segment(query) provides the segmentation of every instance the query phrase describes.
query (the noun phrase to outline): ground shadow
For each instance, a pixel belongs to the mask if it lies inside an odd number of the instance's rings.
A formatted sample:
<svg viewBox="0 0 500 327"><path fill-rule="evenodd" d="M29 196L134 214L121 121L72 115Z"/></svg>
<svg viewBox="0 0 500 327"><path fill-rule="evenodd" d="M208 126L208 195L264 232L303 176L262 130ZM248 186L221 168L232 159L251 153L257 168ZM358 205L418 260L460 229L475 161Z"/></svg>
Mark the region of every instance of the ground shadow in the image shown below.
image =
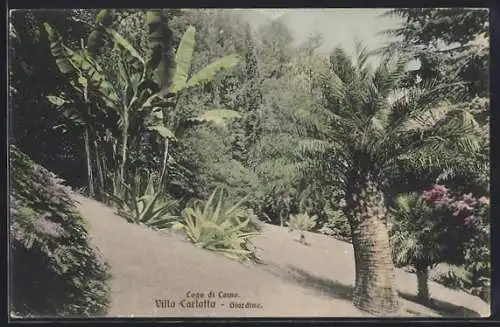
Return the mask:
<svg viewBox="0 0 500 327"><path fill-rule="evenodd" d="M308 271L290 265L285 267L279 266L274 264L268 263L266 269L267 270L274 275L289 282L297 284L320 295L331 297L336 299L340 299L348 301L352 301L352 287L330 279L324 278L310 274Z"/></svg>
<svg viewBox="0 0 500 327"><path fill-rule="evenodd" d="M282 279L296 284L320 295L326 296L337 299L352 301L352 286L341 283L337 281L315 275L303 269L290 265L284 267L268 263L266 270ZM426 308L439 315L445 317L460 317L467 318L480 317L480 314L470 309L447 302L439 300L434 300L429 303L424 303L418 299L416 295L399 292L401 298L409 302L412 302ZM414 316L430 317L427 309L420 312L417 310L403 307L404 312Z"/></svg>
<svg viewBox="0 0 500 327"><path fill-rule="evenodd" d="M477 318L482 316L475 311L470 309L463 306L459 306L445 301L435 299L431 299L431 301L423 301L415 295L407 293L399 292L400 297L406 300L423 306L427 308L432 310L438 314L444 317L454 317L458 318L462 317L465 318ZM411 310L406 310L409 312Z"/></svg>

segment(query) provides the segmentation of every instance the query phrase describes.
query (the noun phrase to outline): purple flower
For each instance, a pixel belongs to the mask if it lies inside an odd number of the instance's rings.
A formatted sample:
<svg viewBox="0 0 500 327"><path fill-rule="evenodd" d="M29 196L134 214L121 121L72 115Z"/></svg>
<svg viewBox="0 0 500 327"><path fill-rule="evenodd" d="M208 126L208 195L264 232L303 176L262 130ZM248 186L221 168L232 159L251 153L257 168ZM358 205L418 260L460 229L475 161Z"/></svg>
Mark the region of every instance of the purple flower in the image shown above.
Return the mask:
<svg viewBox="0 0 500 327"><path fill-rule="evenodd" d="M433 187L433 188L436 192L443 193L447 193L448 189L443 185L435 184Z"/></svg>
<svg viewBox="0 0 500 327"><path fill-rule="evenodd" d="M446 187L442 185L435 184L431 189L422 193L422 198L428 202L428 203L432 203L443 204L446 202L440 202L446 195L447 191L448 191Z"/></svg>
<svg viewBox="0 0 500 327"><path fill-rule="evenodd" d="M453 215L457 217L459 213L465 210L466 211L471 211L475 208L472 207L464 201L462 200L455 202L451 205L452 210L453 208L454 210Z"/></svg>

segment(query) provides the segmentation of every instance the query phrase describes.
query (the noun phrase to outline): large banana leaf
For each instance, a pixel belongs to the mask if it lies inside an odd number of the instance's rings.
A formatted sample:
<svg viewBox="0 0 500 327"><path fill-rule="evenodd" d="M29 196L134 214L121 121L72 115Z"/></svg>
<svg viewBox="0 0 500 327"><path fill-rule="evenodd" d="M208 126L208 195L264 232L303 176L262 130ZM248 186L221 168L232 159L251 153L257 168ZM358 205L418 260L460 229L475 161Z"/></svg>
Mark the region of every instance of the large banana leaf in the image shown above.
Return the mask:
<svg viewBox="0 0 500 327"><path fill-rule="evenodd" d="M171 40L171 36L164 23L165 17L160 10L150 10L146 12L145 21L148 32L148 40L147 67L153 70L152 79L156 84L156 85L162 89L162 92L167 90L167 87L172 77L173 71L171 71L168 52L169 52L171 46L170 42Z"/></svg>
<svg viewBox="0 0 500 327"><path fill-rule="evenodd" d="M113 18L113 17L111 13L108 9L102 9L98 14L96 17L96 25L104 27L108 27L112 24Z"/></svg>
<svg viewBox="0 0 500 327"><path fill-rule="evenodd" d="M46 31L48 35L48 38L50 42L50 50L52 55L55 59L57 65L62 74L69 74L77 72L75 68L72 64L65 52L64 46L62 42L62 36L47 23L44 22L43 24Z"/></svg>
<svg viewBox="0 0 500 327"><path fill-rule="evenodd" d="M152 126L148 127L148 129L156 131L159 134L164 138L167 139L176 140L175 134L169 129L167 127L159 125L154 125L156 126Z"/></svg>
<svg viewBox="0 0 500 327"><path fill-rule="evenodd" d="M240 59L238 55L232 55L221 58L210 64L194 75L188 80L195 44L195 28L191 25L184 34L176 53L175 60L176 67L169 93L177 93L185 89L193 87L211 81L220 70L232 68L238 64Z"/></svg>
<svg viewBox="0 0 500 327"><path fill-rule="evenodd" d="M62 115L73 123L77 126L84 126L85 124L84 119L81 114L75 107L69 99L68 101L62 92L60 95L56 96L50 95L46 97L57 109L61 110Z"/></svg>
<svg viewBox="0 0 500 327"><path fill-rule="evenodd" d="M114 107L118 101L118 96L112 85L108 82L101 68L90 56L85 53L80 53L72 50L63 44L61 35L47 23L43 23L50 41L51 52L61 73L69 75L75 80L81 81L84 77L97 90L101 96L101 98L109 107ZM80 92L82 90L77 88Z"/></svg>
<svg viewBox="0 0 500 327"><path fill-rule="evenodd" d="M175 63L176 67L171 86L170 93L176 93L185 88L188 75L190 70L195 43L195 34L196 30L193 26L189 26L183 36L176 52L175 59Z"/></svg>
<svg viewBox="0 0 500 327"><path fill-rule="evenodd" d="M124 49L133 57L140 61L142 65L146 64L144 59L137 50L133 47L131 43L129 42L115 30L110 28L105 28L105 31L112 37L116 44L120 46Z"/></svg>
<svg viewBox="0 0 500 327"><path fill-rule="evenodd" d="M230 55L219 59L214 62L210 64L194 75L188 80L186 84L186 88L190 88L204 83L212 81L215 76L220 70L232 68L238 64L240 59L238 55Z"/></svg>
<svg viewBox="0 0 500 327"><path fill-rule="evenodd" d="M103 9L97 14L95 22L96 28L90 33L87 39L87 49L90 54L95 57L98 55L103 48L104 43L106 34L104 30L105 27L109 27L112 23L113 17L109 10Z"/></svg>

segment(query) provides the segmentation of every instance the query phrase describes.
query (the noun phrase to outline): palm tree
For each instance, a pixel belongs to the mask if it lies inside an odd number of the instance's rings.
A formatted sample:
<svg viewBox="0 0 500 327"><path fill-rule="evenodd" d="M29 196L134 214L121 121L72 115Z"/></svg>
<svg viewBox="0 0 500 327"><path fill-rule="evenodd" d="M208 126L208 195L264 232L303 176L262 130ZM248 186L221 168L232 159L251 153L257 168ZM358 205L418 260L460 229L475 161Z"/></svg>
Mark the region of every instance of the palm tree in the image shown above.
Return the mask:
<svg viewBox="0 0 500 327"><path fill-rule="evenodd" d="M407 59L401 56L385 56L375 70L367 64L368 56L366 50L358 46L355 63L342 49L335 49L330 57L330 69L322 75L325 107L298 111L298 115L316 128L315 137L302 140L299 149L308 158L312 168L319 167L328 175L334 174L345 193L345 205L343 210L350 224L355 258L356 273L353 294L353 303L358 308L376 315L390 315L398 311L398 298L387 223L386 224L389 173L409 171L421 172L434 171L446 166L457 152L476 152L479 147L476 135L477 128L471 115L463 106L451 104L446 98L446 85L435 85L426 82L405 90L399 88L406 73Z"/></svg>
<svg viewBox="0 0 500 327"><path fill-rule="evenodd" d="M418 298L427 303L430 299L428 284L429 270L433 265L440 262L439 250L440 245L437 241L438 234L432 219L433 215L431 208L427 206L417 193L412 193L399 196L396 200L396 204L392 214L393 222L390 234L391 234L392 251L395 264L399 266L413 266L416 272L418 287Z"/></svg>
<svg viewBox="0 0 500 327"><path fill-rule="evenodd" d="M428 205L417 192L400 195L396 199L395 204L391 213L392 227L390 232L394 263L399 266L412 266L416 272L418 287L418 298L424 303L429 303L431 299L428 284L430 274L437 276L453 276L459 280L468 281L471 277L464 267L465 253L468 241L472 236L468 230L463 228L462 221L458 219L453 219L450 212Z"/></svg>

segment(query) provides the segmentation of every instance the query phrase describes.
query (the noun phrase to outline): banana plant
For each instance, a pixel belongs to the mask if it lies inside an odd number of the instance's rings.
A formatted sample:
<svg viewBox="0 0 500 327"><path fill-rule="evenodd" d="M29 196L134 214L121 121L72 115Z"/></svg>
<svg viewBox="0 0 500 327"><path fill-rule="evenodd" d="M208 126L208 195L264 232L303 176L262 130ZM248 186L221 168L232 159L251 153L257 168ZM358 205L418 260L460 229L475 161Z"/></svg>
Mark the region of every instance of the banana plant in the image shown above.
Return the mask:
<svg viewBox="0 0 500 327"><path fill-rule="evenodd" d="M99 152L94 125L94 119L99 114L99 110L105 106L115 106L118 100L117 94L110 83L107 82L102 69L93 59L85 54L84 46L78 51L73 50L63 44L61 35L48 24L44 22L44 26L50 42L50 49L53 56L60 71L68 77L69 84L72 86L73 94L69 94L62 92L57 95L48 96L48 100L58 108L60 108L65 116L71 120L75 126L83 129L86 158L89 191L91 196L95 196L91 146L96 154L96 162L99 162L98 167L101 184L101 192L104 187L102 166L100 163ZM98 93L98 96L91 95Z"/></svg>
<svg viewBox="0 0 500 327"><path fill-rule="evenodd" d="M190 75L193 54L195 47L195 37L196 29L190 25L184 34L176 51L175 58L175 69L171 83L154 97L160 98L165 96L174 100L169 103L174 107L163 106L161 113L158 117L157 123L149 128L156 131L165 139L164 148L164 154L162 171L159 183L163 183L166 173L167 164L169 155L169 142L175 140L175 133L169 128L171 125L167 118L169 109L177 112L178 101L183 91L212 81L216 75L220 70L234 68L239 62L239 57L236 55L230 55L219 59L208 65L196 73ZM191 122L210 122L223 125L227 120L241 117L239 113L235 111L224 109L212 109L204 112L198 116L186 119ZM176 130L175 125L173 130Z"/></svg>
<svg viewBox="0 0 500 327"><path fill-rule="evenodd" d="M148 54L142 54L127 40L111 27L112 14L105 8L97 16L94 31L90 34L87 44L81 51L75 51L63 44L60 34L47 24L44 25L51 42L51 51L62 74L68 76L71 84L84 98L86 104L93 104L102 110L112 110L119 117L116 124L121 134L119 144L121 152L113 166L118 167L120 183L127 183L128 158L130 147L144 130L148 129L156 132L162 137L164 144L164 157L159 185L163 185L169 158L169 147L176 139L168 113L176 112L178 100L183 91L211 81L220 70L232 68L239 63L239 56L232 55L221 58L190 76L190 70L195 44L195 28L191 26L186 30L176 51L173 78L169 78L167 58L163 55L167 50L168 44L162 43L165 38L165 25L160 11L149 11L146 15L146 22L150 35L150 48ZM97 63L98 52L106 40L114 43L114 49L119 52L118 68L118 82L113 85L111 79ZM209 122L220 123L228 119L239 117L237 112L223 109L207 110L202 115L187 119L193 122ZM85 121L85 125L90 129L93 123L90 119ZM131 126L139 126L138 130L131 131Z"/></svg>

